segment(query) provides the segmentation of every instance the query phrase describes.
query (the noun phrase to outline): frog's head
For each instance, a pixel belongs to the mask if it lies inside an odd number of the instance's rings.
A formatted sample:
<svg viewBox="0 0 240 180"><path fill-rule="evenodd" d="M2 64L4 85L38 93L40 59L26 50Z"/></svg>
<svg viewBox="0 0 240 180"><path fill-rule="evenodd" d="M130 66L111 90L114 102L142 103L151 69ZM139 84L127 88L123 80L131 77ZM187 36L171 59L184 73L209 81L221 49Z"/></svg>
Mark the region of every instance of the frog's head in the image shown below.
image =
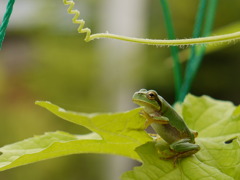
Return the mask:
<svg viewBox="0 0 240 180"><path fill-rule="evenodd" d="M133 102L141 106L144 106L146 108L151 108L156 110L160 110L161 106L160 108L161 103L159 99L158 95L156 91L152 90L141 89L141 90L137 91L139 92L134 93L133 98L132 97Z"/></svg>

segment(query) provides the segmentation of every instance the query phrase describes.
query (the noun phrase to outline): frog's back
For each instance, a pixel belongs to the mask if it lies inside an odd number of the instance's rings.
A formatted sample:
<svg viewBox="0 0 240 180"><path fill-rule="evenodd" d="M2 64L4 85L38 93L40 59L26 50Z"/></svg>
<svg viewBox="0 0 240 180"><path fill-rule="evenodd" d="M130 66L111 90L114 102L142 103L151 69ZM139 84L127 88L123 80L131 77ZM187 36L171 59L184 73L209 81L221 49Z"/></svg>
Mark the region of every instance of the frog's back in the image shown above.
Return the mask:
<svg viewBox="0 0 240 180"><path fill-rule="evenodd" d="M170 125L176 128L180 131L184 131L188 130L188 128L182 117L175 111L171 105L170 105L165 101L166 105L165 103L164 107L161 112L161 115L167 117L169 120Z"/></svg>
<svg viewBox="0 0 240 180"><path fill-rule="evenodd" d="M161 96L162 100L162 108L160 114L163 116L168 118L169 120L169 124L165 124L153 123L152 126L155 131L166 141L169 143L172 143L176 141L184 138L188 138L194 141L194 136L189 129L181 116L173 109L171 105L169 105Z"/></svg>

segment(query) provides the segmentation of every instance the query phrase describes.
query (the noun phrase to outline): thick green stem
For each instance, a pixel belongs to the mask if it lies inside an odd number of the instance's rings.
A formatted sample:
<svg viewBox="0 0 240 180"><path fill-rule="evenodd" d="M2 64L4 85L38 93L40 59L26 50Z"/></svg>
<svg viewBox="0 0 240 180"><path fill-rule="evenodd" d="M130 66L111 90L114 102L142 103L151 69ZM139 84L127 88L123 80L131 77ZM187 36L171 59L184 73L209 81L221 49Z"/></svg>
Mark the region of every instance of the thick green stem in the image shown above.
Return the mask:
<svg viewBox="0 0 240 180"><path fill-rule="evenodd" d="M178 56L179 52L178 47L172 46L170 48L172 57L173 57L174 70L174 74L175 90L175 98L178 100L181 87L182 81L182 72L179 55ZM168 4L166 0L160 0L160 1L162 8L164 17L167 30L169 40L170 39L176 39L174 32L174 30L172 22L171 13L170 15Z"/></svg>

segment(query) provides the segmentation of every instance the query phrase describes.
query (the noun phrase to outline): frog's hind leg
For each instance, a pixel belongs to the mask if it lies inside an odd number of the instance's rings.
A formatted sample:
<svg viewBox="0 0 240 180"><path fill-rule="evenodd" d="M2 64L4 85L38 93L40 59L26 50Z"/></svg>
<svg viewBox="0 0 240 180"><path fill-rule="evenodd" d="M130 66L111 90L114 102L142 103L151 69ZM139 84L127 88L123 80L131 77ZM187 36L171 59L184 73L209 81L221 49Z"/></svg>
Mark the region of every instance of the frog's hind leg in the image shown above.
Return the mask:
<svg viewBox="0 0 240 180"><path fill-rule="evenodd" d="M198 151L200 150L198 149L194 149L189 151L188 151L177 154L174 158L173 156L173 161L175 167L176 164L178 159L190 156L190 155L194 154Z"/></svg>
<svg viewBox="0 0 240 180"><path fill-rule="evenodd" d="M160 157L160 159L167 160L173 160L173 164L175 168L176 167L177 161L182 158L189 156L196 153L198 150L194 149L189 151L183 152L179 152L179 153L172 151L173 155L171 155L167 157Z"/></svg>
<svg viewBox="0 0 240 180"><path fill-rule="evenodd" d="M182 139L180 140L175 142L170 145L170 149L178 153L191 152L192 150L196 150L194 151L196 152L200 150L200 146L196 144L190 142L190 139Z"/></svg>
<svg viewBox="0 0 240 180"><path fill-rule="evenodd" d="M181 140L180 140L171 144L170 147L170 149L176 152L176 155L172 157L174 161L174 165L175 165L178 159L181 158L189 156L193 154L194 154L200 150L200 146L196 144L188 142L191 140L189 139L183 139Z"/></svg>

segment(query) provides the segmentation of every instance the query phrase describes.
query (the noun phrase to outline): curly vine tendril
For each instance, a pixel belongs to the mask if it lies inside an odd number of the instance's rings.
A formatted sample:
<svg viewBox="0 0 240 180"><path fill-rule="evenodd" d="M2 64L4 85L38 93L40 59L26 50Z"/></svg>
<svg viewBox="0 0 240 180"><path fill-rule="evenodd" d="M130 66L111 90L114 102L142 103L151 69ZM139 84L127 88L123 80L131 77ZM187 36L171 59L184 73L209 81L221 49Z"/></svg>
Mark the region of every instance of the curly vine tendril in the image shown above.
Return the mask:
<svg viewBox="0 0 240 180"><path fill-rule="evenodd" d="M67 11L69 14L73 14L75 16L72 18L72 22L75 24L79 24L79 25L78 29L77 29L79 33L86 33L85 41L91 41L91 30L88 28L84 28L85 22L82 18L81 20L78 19L80 15L80 12L77 10L73 10L73 9L75 5L75 3L73 1L63 0L63 2L65 5L69 5L69 7Z"/></svg>
<svg viewBox="0 0 240 180"><path fill-rule="evenodd" d="M234 41L240 39L240 30L239 32L231 33L223 35L212 36L199 38L183 39L169 40L149 39L139 38L135 38L118 35L106 33L103 33L91 34L91 29L87 28L84 28L85 22L83 19L77 19L80 17L80 13L77 9L73 10L75 4L74 1L70 0L63 0L64 5L69 5L69 7L67 11L69 14L73 14L74 16L71 21L75 24L79 24L78 31L78 33L84 33L86 34L85 41L88 42L95 39L105 38L116 39L124 41L126 41L138 43L151 45L170 46L182 46L186 45L205 44L214 43L225 42L229 42Z"/></svg>

